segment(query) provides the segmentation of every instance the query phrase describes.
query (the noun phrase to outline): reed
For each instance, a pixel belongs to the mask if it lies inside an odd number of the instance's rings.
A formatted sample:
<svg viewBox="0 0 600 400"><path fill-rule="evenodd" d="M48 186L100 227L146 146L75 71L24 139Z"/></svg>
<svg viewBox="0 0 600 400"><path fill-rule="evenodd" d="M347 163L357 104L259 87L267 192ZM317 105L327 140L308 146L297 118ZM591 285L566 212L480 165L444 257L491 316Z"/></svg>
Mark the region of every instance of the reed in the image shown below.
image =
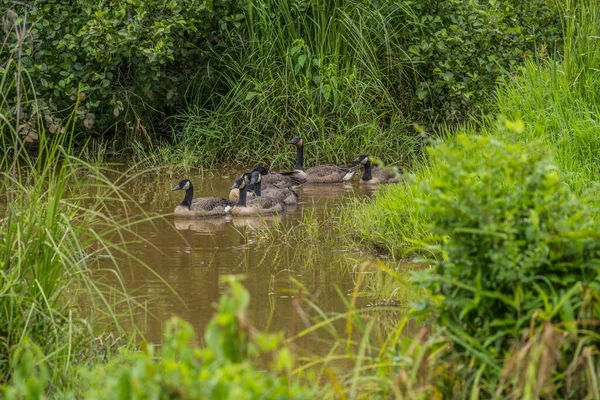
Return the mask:
<svg viewBox="0 0 600 400"><path fill-rule="evenodd" d="M127 196L107 178L102 169L91 165L73 156L74 118L80 101L74 104L71 117L49 131L41 111L25 117L19 112L27 102L28 110L35 99L34 83L21 68L21 50L2 47L0 51L10 53L0 83L2 148L11 150L0 155L0 207L2 211L0 221L0 382L5 382L15 372L23 349L33 343L39 345L44 355L43 360L50 368L50 390L64 384L75 363L100 361L117 346L131 344L139 337L133 318L133 309L140 306L135 299L127 295L123 286L108 287L95 277L100 273L114 274L122 284L117 259L128 254L125 245L115 233L136 222L116 218L105 207L107 201L120 201L123 205ZM13 14L10 27L19 37L18 47L28 38L29 32L24 30L19 19ZM99 338L108 333L124 338L103 346ZM111 262L106 270L99 267L99 258Z"/></svg>
<svg viewBox="0 0 600 400"><path fill-rule="evenodd" d="M179 116L176 136L177 146L162 155L173 163L188 163L192 160L203 165L218 163L265 163L282 168L291 168L293 164L293 147L284 145L293 135L302 135L308 140L306 164L327 163L347 163L358 155L367 152L383 157L390 161L400 161L418 152L419 139L413 137L406 121L409 83L411 79L411 64L389 54L402 51L400 29L386 23L390 17L384 6L356 1L313 2L300 9L302 5L278 0L250 1L245 25L249 38L243 38L228 52L215 61L214 78L230 89L223 95L209 99L196 99L185 113Z"/></svg>

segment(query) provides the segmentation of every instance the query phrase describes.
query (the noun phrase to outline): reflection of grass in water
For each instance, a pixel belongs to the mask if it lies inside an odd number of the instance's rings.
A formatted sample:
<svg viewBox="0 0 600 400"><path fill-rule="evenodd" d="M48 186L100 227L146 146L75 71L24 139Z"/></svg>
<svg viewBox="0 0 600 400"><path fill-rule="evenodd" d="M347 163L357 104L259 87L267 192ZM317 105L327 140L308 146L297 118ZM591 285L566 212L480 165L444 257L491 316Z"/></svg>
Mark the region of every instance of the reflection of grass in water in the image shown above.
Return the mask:
<svg viewBox="0 0 600 400"><path fill-rule="evenodd" d="M129 219L126 203L136 203L109 178L110 170L92 165L72 156L73 122L78 106L77 102L69 119L51 133L46 132L43 118L39 117L34 132L37 143L37 154L33 157L24 146L19 128L18 113L16 125L0 119L1 147L13 149L0 155L0 193L6 194L6 206L0 220L0 382L4 381L13 373L21 351L33 342L41 347L45 355L43 359L52 371L52 386L64 386L73 370L75 363L100 361L116 347L132 343L138 337L133 310L143 306L126 293L117 258L124 258L133 263L145 265L126 249L121 236L146 217L145 213L136 221ZM21 72L11 59L5 66L6 86L0 86L4 98L12 99L10 77L17 75L20 81L16 86L27 93L34 92L33 82L21 78ZM113 286L95 278L99 272L114 275ZM106 207L108 203L120 204L119 214ZM103 271L98 266L109 264ZM17 97L17 108L22 107ZM135 238L144 242L143 236Z"/></svg>
<svg viewBox="0 0 600 400"><path fill-rule="evenodd" d="M289 340L292 345L298 343L297 349L301 362L294 372L299 375L314 374L313 382L321 382L319 398L403 398L398 386L408 386L410 395L416 395L418 391L427 389L434 378L434 372L422 367L439 352L438 337L429 337L430 329L423 326L424 321L412 314L412 308L395 305L366 307L361 305L360 296L364 291L369 279L367 274L357 274L356 285L350 294L338 293L347 306L347 311L336 313L328 313L310 300L308 294L303 297L304 303L297 306L297 312L303 315L307 327ZM306 336L315 336L329 343L331 349L327 355L311 353L310 349L300 344ZM365 263L360 266L361 271L382 266L397 286L405 283L403 276L392 273L380 264ZM443 369L439 368L435 373L443 373Z"/></svg>
<svg viewBox="0 0 600 400"><path fill-rule="evenodd" d="M338 221L341 207L334 201L330 200L321 209L317 209L314 203L309 206L305 205L302 211L302 216L300 220L286 221L276 221L272 225L265 224L253 228L258 240L265 242L284 242L296 246L302 245L303 246L337 248L345 248L349 242L344 240Z"/></svg>
<svg viewBox="0 0 600 400"><path fill-rule="evenodd" d="M263 256L259 264L282 266L292 265L300 270L317 272L326 269L334 272L340 277L335 280L340 282L343 277L351 276L355 283L361 281L361 290L356 296L365 299L364 305L399 305L406 306L421 296L409 282L411 271L423 269L423 264L411 261L391 259L385 264L369 254L359 254L351 246L350 236L342 231L343 225L339 223L340 217L344 213L343 208L328 204L322 211L312 207L303 209L302 216L298 221L285 221L277 220L272 223L252 226L251 231L259 249L263 250ZM286 258L282 254L285 250L292 255Z"/></svg>

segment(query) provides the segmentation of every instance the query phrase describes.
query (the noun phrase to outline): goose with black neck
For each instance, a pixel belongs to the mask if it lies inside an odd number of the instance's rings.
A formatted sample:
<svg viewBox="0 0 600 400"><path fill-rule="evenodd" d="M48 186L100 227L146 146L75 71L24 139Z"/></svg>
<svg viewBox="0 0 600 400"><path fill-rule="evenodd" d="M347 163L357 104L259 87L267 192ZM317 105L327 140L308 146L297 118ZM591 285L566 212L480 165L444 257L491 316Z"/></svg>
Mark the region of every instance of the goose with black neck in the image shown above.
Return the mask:
<svg viewBox="0 0 600 400"><path fill-rule="evenodd" d="M182 179L171 191L182 190L186 191L183 201L175 208L174 213L177 218L186 218L205 217L226 215L226 207L235 205L234 202L222 198L214 197L204 197L193 199L194 189L192 182L188 179Z"/></svg>
<svg viewBox="0 0 600 400"><path fill-rule="evenodd" d="M369 158L367 154L363 154L352 161L357 163L364 168L362 176L360 182L362 184L373 184L375 185L379 184L383 184L398 183L399 181L398 175L393 169L389 168L383 168L373 167Z"/></svg>
<svg viewBox="0 0 600 400"><path fill-rule="evenodd" d="M346 166L330 165L320 165L306 169L304 169L304 141L301 136L297 136L287 143L296 146L297 152L295 170L298 177L305 178L309 184L330 184L343 183L349 181L361 166L354 166L350 167Z"/></svg>
<svg viewBox="0 0 600 400"><path fill-rule="evenodd" d="M252 178L253 173L247 173L235 179L231 189L239 189L239 199L236 205L226 207L226 212L230 212L234 216L250 216L260 214L270 214L283 212L285 210L285 206L282 201L269 197L264 196L248 199L248 186L256 183L256 179L253 183ZM260 175L259 173L255 172L255 175Z"/></svg>

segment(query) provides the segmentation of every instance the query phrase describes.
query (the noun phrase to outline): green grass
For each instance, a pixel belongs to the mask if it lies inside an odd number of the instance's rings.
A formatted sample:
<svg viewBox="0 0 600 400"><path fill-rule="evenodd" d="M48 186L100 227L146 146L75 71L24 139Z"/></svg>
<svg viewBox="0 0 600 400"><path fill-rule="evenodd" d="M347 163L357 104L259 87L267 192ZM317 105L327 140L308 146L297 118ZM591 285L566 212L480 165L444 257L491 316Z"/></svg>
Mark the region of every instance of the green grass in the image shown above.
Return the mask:
<svg viewBox="0 0 600 400"><path fill-rule="evenodd" d="M600 51L598 35L600 31L600 14L598 2L569 1L562 2L564 17L564 54L548 55L546 50L541 50L536 58L527 60L517 76L507 77L498 85L495 110L498 118L485 117L480 123L479 129L474 126L464 126L458 129L457 133L491 135L508 142L534 142L549 149L554 161L573 190L580 195L595 197L600 170L600 137L598 133L600 126L600 78L598 70L600 63ZM432 246L439 241L427 231L428 217L419 211L419 199L428 195L412 185L397 185L383 190L374 201L358 208L355 220L350 222L350 227L360 231L362 239L374 246L381 247L397 256L404 256L414 252L429 253ZM415 163L413 180L418 183L438 175L437 166L423 159Z"/></svg>
<svg viewBox="0 0 600 400"><path fill-rule="evenodd" d="M237 45L216 61L212 73L229 89L226 94L208 99L194 99L187 112L176 118L175 145L166 150L159 150L155 163L166 163L211 165L216 163L245 164L264 163L281 168L293 168L294 148L285 144L292 136L301 135L306 139L306 166L322 163L348 163L358 155L367 152L391 162L402 162L419 153L421 137L412 133L408 108L411 100L409 85L412 80L412 66L400 57L384 56L384 54L402 54L400 27L391 28L384 6L356 1L339 0L327 4L313 3L305 10L298 9L299 5L279 0L250 2L246 24L249 37L234 41Z"/></svg>
<svg viewBox="0 0 600 400"><path fill-rule="evenodd" d="M0 223L0 266L2 286L0 293L0 330L1 334L0 361L0 380L5 380L14 366L13 355L26 340L40 345L48 355L47 362L52 366L53 382L68 372L74 360L94 359L96 348L93 340L107 330L119 335L126 333L120 325L137 304L126 295L123 288L110 288L92 279L98 257L110 257L116 264L116 257L124 252L122 247L109 240L110 235L122 225L107 213L102 203L115 196L115 191L101 173L91 166L71 157L63 149L53 148L54 155L42 153L36 162L23 155L17 169L18 175L14 176L8 172L0 172L0 189L9 196ZM92 174L97 180L93 193L88 191L89 187L80 178L82 173ZM123 314L114 310L125 306ZM133 330L127 340L136 338Z"/></svg>
<svg viewBox="0 0 600 400"><path fill-rule="evenodd" d="M126 196L106 176L101 169L72 156L74 116L79 103L75 104L71 117L51 133L46 130L45 122L40 115L33 126L28 119L25 132L38 143L36 152L26 146L20 110L35 92L33 84L20 68L20 52L16 49L16 59L9 59L0 83L2 113L0 119L1 145L6 151L0 157L0 208L2 212L0 219L0 382L5 382L15 372L24 349L32 345L40 346L44 361L49 368L49 389L53 390L67 381L75 363L101 361L113 345L100 345L102 335L110 333L123 338L119 345L129 345L139 337L133 319L133 309L139 305L126 293L123 286L110 287L93 278L94 273L102 272L97 261L100 257L112 261L110 272L120 278L116 257L130 256L120 239L113 240L116 231L127 228L131 221L117 219L104 207L107 201L122 201ZM6 110L16 110L15 116L4 114ZM15 86L19 89L13 98Z"/></svg>

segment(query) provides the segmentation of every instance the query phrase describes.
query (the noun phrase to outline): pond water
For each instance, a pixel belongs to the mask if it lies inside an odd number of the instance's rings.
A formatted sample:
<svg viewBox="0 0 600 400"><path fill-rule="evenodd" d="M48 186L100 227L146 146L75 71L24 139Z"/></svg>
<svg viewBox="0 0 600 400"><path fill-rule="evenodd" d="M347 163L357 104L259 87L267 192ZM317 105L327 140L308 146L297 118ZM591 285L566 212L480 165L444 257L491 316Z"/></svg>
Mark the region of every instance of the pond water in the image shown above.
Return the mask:
<svg viewBox="0 0 600 400"><path fill-rule="evenodd" d="M305 185L298 190L301 203L289 208L280 216L241 218L176 219L172 216L134 225L132 233L124 235L128 251L144 262L148 267L133 263L118 263L128 293L148 299L147 310L139 315L138 322L150 342L159 343L164 322L172 315L177 315L191 323L198 333L203 332L206 324L214 314L219 297L226 288L220 284L220 277L229 274L244 274L243 283L250 293L249 317L256 328L271 331L283 330L288 338L308 327L305 314L315 314L303 299L313 301L325 313L344 312L347 308L344 298L353 292L358 275L364 272L360 266L374 260L373 256L363 254L335 241L337 218L331 211L342 207L354 198L369 198L376 189L362 187L357 183L341 185ZM183 197L184 192L170 190L183 177L191 179L195 189L194 197L209 196L227 197L230 185L239 172L203 170L186 176L147 174L137 177L122 187L140 208L132 207L130 211L155 215L172 213ZM312 241L301 240L295 231L303 229L303 218L320 221ZM265 226L287 233L275 234L265 238L262 233ZM372 300L368 296L360 298L360 305L365 306ZM117 214L124 211L116 208L110 211ZM313 340L314 351L320 344Z"/></svg>

